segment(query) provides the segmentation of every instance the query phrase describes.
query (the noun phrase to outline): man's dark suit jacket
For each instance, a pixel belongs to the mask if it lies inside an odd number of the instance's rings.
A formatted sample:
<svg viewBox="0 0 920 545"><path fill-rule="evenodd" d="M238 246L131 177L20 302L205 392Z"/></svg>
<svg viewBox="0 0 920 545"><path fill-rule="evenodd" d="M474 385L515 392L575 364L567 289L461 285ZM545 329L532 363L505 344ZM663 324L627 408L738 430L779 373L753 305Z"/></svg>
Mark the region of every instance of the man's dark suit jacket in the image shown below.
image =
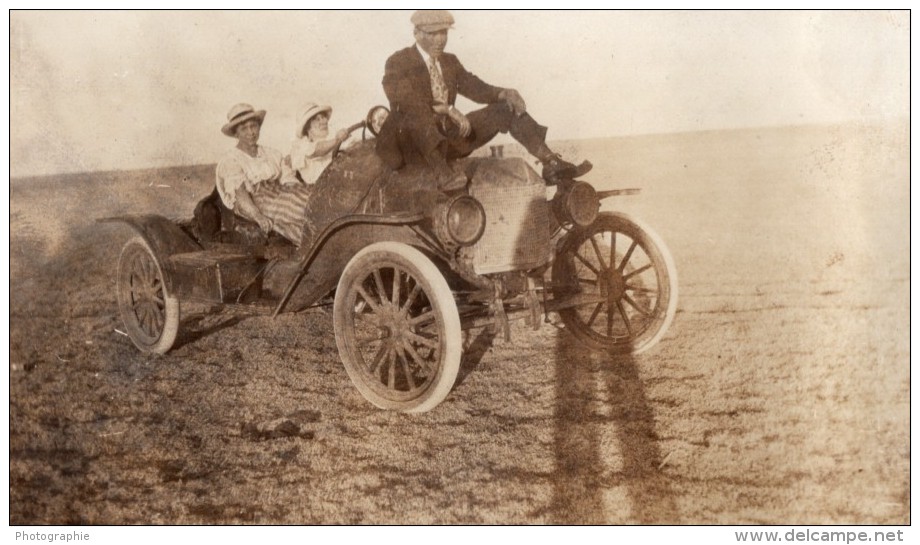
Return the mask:
<svg viewBox="0 0 920 545"><path fill-rule="evenodd" d="M439 145L446 137L436 128L440 117L431 109L434 105L429 72L425 62L417 47L414 45L394 53L386 62L383 87L390 104L390 115L380 133L377 143L377 154L392 168L399 168L405 161L403 152L407 146L414 147L423 157ZM499 94L503 89L486 83L465 69L456 56L444 52L439 59L443 77L449 92L448 104L453 107L458 94L480 104L489 104L499 102Z"/></svg>

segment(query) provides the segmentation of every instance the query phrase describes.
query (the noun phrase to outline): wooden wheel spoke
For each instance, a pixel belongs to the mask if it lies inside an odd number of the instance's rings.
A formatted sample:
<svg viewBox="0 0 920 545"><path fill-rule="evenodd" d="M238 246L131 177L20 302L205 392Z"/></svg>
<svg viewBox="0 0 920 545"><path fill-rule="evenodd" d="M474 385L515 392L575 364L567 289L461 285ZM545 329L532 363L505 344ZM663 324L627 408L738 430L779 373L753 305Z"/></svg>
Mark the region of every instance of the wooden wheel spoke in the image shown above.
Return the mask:
<svg viewBox="0 0 920 545"><path fill-rule="evenodd" d="M578 282L586 284L593 286L597 286L598 284L597 280L586 279L584 278L579 277L577 278Z"/></svg>
<svg viewBox="0 0 920 545"><path fill-rule="evenodd" d="M373 375L377 373L387 354L389 348L387 343L382 343L375 354L369 369L369 373Z"/></svg>
<svg viewBox="0 0 920 545"><path fill-rule="evenodd" d="M603 303L597 303L586 325L590 329L603 307Z"/></svg>
<svg viewBox="0 0 920 545"><path fill-rule="evenodd" d="M146 303L149 299L149 292L147 286L143 284L139 283L132 286L132 294L136 302L141 303Z"/></svg>
<svg viewBox="0 0 920 545"><path fill-rule="evenodd" d="M599 276L601 271L597 268L591 263L584 258L580 253L577 252L573 255L580 261L589 269L597 275Z"/></svg>
<svg viewBox="0 0 920 545"><path fill-rule="evenodd" d="M149 330L151 336L155 336L161 327L162 317L157 307L151 301L147 306Z"/></svg>
<svg viewBox="0 0 920 545"><path fill-rule="evenodd" d="M147 324L147 314L146 305L140 302L136 308L135 317L136 317L138 326L146 333L148 331Z"/></svg>
<svg viewBox="0 0 920 545"><path fill-rule="evenodd" d="M643 287L641 286L634 286L626 283L625 288L626 291L632 291L645 294L649 294L654 295L658 293L657 289Z"/></svg>
<svg viewBox="0 0 920 545"><path fill-rule="evenodd" d="M417 282L412 289L407 297L405 304L400 308L405 314L408 310L415 301L422 288Z"/></svg>
<svg viewBox="0 0 920 545"><path fill-rule="evenodd" d="M627 294L624 294L623 298L626 302L640 313L645 316L651 316L651 311L640 307L640 305Z"/></svg>
<svg viewBox="0 0 920 545"><path fill-rule="evenodd" d="M406 336L411 342L434 349L438 349L440 344L438 338L430 338L419 335L415 333L407 333Z"/></svg>
<svg viewBox="0 0 920 545"><path fill-rule="evenodd" d="M633 334L632 326L630 320L627 315L626 311L621 301L617 301L616 305L623 320L625 324L628 333L632 338Z"/></svg>
<svg viewBox="0 0 920 545"><path fill-rule="evenodd" d="M613 329L614 315L612 306L609 302L607 305L607 310L606 314L607 320L607 326L606 333L608 337L613 337Z"/></svg>
<svg viewBox="0 0 920 545"><path fill-rule="evenodd" d="M387 351L388 376L387 385L390 390L395 389L395 384L396 358L395 350L391 347Z"/></svg>
<svg viewBox="0 0 920 545"><path fill-rule="evenodd" d="M426 312L410 319L409 323L414 326L420 326L435 320L436 318L435 312L432 309Z"/></svg>
<svg viewBox="0 0 920 545"><path fill-rule="evenodd" d="M401 345L396 348L398 359L401 361L403 372L405 375L410 388L410 391L418 388L411 370L406 357L405 352Z"/></svg>
<svg viewBox="0 0 920 545"><path fill-rule="evenodd" d="M152 312L149 304L144 305L144 328L146 333L151 336L154 336L155 332L155 314Z"/></svg>
<svg viewBox="0 0 920 545"><path fill-rule="evenodd" d="M599 264L602 269L606 269L608 268L603 258L602 253L598 244L595 239L595 235L590 235L589 239L592 245L598 260Z"/></svg>
<svg viewBox="0 0 920 545"><path fill-rule="evenodd" d="M159 308L156 308L153 313L155 330L154 333L157 333L162 330L164 324L163 315Z"/></svg>
<svg viewBox="0 0 920 545"><path fill-rule="evenodd" d="M358 347L365 347L375 342L383 341L384 337L382 337L378 334L370 334L360 337L356 337L355 342Z"/></svg>
<svg viewBox="0 0 920 545"><path fill-rule="evenodd" d="M145 261L141 255L137 254L132 258L131 263L132 277L136 278L140 282L144 282L147 277L147 270L145 265Z"/></svg>
<svg viewBox="0 0 920 545"><path fill-rule="evenodd" d="M611 240L608 264L609 262L611 269L616 262L616 232L611 230L610 234Z"/></svg>
<svg viewBox="0 0 920 545"><path fill-rule="evenodd" d="M622 272L631 257L634 250L637 246L638 242L634 240L633 241L623 258L620 264L617 268L617 272L618 271Z"/></svg>
<svg viewBox="0 0 920 545"><path fill-rule="evenodd" d="M361 296L371 307L375 312L379 312L380 308L379 302L375 301L366 291L363 286L359 285L357 287L357 291Z"/></svg>
<svg viewBox="0 0 920 545"><path fill-rule="evenodd" d="M652 264L647 264L627 274L623 275L623 281L627 280L651 268L652 268Z"/></svg>
<svg viewBox="0 0 920 545"><path fill-rule="evenodd" d="M147 284L147 272L143 262L140 257L136 257L133 262L131 275L132 281L132 286L139 287Z"/></svg>
<svg viewBox="0 0 920 545"><path fill-rule="evenodd" d="M373 275L378 292L379 300L382 303L387 301L386 293L381 274L379 268L374 268Z"/></svg>
<svg viewBox="0 0 920 545"><path fill-rule="evenodd" d="M392 294L391 301L395 306L399 307L400 290L401 280L401 271L397 268L394 267L394 275L392 287Z"/></svg>
<svg viewBox="0 0 920 545"><path fill-rule="evenodd" d="M427 372L431 372L431 367L429 361L421 357L416 350L408 340L403 340L402 347L406 354L410 357L422 367L424 367Z"/></svg>
<svg viewBox="0 0 920 545"><path fill-rule="evenodd" d="M156 281L156 269L154 264L144 256L141 258L141 262L144 273L144 278L145 282L148 286L154 284Z"/></svg>

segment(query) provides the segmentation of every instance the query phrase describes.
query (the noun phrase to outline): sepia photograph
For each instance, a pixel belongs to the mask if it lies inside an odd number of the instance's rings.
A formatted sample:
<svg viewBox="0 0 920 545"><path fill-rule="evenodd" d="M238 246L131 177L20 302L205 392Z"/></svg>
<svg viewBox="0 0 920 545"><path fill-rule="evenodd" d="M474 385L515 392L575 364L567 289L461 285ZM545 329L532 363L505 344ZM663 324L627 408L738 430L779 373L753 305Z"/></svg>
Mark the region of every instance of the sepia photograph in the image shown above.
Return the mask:
<svg viewBox="0 0 920 545"><path fill-rule="evenodd" d="M910 525L910 10L893 10L547 10L188 10L10 10L9 93L9 526L552 525L645 526Z"/></svg>

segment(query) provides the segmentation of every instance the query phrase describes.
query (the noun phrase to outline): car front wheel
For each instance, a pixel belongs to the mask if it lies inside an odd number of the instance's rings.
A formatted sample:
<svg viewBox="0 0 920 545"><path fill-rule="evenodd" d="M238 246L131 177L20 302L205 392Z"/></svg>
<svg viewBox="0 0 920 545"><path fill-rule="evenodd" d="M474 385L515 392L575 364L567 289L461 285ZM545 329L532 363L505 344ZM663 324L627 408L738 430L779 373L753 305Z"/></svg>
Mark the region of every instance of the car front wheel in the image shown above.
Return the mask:
<svg viewBox="0 0 920 545"><path fill-rule="evenodd" d="M595 349L617 353L639 354L654 346L665 333L674 317L677 305L677 274L671 255L661 238L646 225L623 214L603 213L590 226L575 229L563 239L553 266L552 281L555 298L567 305L558 311L566 328L577 338Z"/></svg>
<svg viewBox="0 0 920 545"><path fill-rule="evenodd" d="M418 250L405 244L393 242L381 242L366 247L353 257L347 265L339 281L334 302L334 326L338 351L351 380L366 399L380 408L415 413L431 410L446 398L453 386L459 370L462 348L460 322L455 300L446 280L432 261Z"/></svg>

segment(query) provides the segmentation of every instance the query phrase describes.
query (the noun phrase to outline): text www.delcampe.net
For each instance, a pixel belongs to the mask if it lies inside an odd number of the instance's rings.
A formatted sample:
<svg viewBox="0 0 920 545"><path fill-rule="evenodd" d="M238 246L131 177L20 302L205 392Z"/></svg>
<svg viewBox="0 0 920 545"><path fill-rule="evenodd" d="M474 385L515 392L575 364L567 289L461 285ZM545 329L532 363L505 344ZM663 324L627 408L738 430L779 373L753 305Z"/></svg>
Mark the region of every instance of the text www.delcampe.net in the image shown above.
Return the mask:
<svg viewBox="0 0 920 545"><path fill-rule="evenodd" d="M849 544L859 542L904 542L903 530L891 531L841 531L807 530L803 531L795 530L790 530L786 532L756 531L735 531L735 537L737 542L829 542Z"/></svg>

